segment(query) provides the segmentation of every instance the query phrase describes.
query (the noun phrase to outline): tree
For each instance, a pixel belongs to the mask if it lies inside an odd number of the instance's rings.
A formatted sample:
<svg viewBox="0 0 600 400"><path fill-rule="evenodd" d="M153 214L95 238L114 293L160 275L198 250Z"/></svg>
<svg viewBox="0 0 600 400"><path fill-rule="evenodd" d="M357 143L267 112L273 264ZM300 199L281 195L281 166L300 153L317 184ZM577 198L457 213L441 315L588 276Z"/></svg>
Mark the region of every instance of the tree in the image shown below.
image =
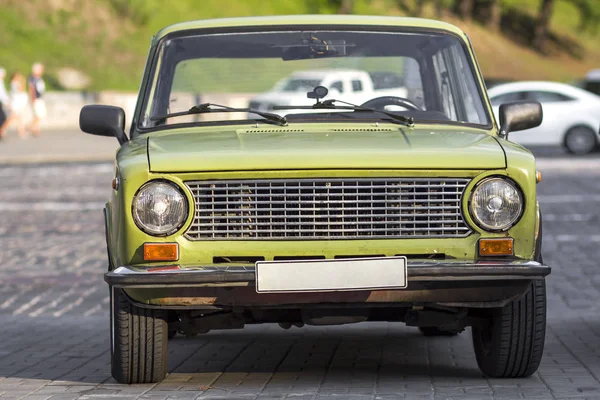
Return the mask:
<svg viewBox="0 0 600 400"><path fill-rule="evenodd" d="M483 23L491 30L496 32L500 31L501 26L502 12L501 0L475 0L472 12L474 18Z"/></svg>
<svg viewBox="0 0 600 400"><path fill-rule="evenodd" d="M446 4L445 0L435 0L436 16L439 19L443 19L444 15L448 8L447 4Z"/></svg>
<svg viewBox="0 0 600 400"><path fill-rule="evenodd" d="M426 2L429 2L426 0L417 0L416 5L415 12L414 14L419 17L421 17L422 16L424 7Z"/></svg>
<svg viewBox="0 0 600 400"><path fill-rule="evenodd" d="M597 33L600 22L598 22L600 19L600 0L571 0L570 2L578 9L580 16L579 31L585 32L586 31L593 34Z"/></svg>
<svg viewBox="0 0 600 400"><path fill-rule="evenodd" d="M471 20L474 6L474 0L456 0L455 5L455 9L459 16L464 20L469 21Z"/></svg>
<svg viewBox="0 0 600 400"><path fill-rule="evenodd" d="M488 8L489 7L488 21L487 26L491 29L498 32L501 28L501 21L502 15L501 0L489 0Z"/></svg>
<svg viewBox="0 0 600 400"><path fill-rule="evenodd" d="M353 0L341 0L337 13L340 14L351 14L353 10Z"/></svg>
<svg viewBox="0 0 600 400"><path fill-rule="evenodd" d="M536 23L535 22L533 41L533 46L538 50L543 52L545 47L545 43L548 35L548 29L553 10L554 0L542 0L540 9Z"/></svg>

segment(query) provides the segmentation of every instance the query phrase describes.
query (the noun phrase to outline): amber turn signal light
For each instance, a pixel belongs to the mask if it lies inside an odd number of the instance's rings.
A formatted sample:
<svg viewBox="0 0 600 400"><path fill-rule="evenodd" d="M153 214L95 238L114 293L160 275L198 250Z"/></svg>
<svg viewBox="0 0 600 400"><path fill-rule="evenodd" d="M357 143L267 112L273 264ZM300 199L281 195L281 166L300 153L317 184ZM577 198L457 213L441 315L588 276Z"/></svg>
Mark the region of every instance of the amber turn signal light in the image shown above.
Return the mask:
<svg viewBox="0 0 600 400"><path fill-rule="evenodd" d="M144 256L144 261L177 261L179 258L179 251L177 243L145 243L143 248Z"/></svg>
<svg viewBox="0 0 600 400"><path fill-rule="evenodd" d="M542 181L542 175L540 171L536 171L536 183L538 183Z"/></svg>
<svg viewBox="0 0 600 400"><path fill-rule="evenodd" d="M492 239L479 239L479 256L502 256L513 255L513 238L494 238Z"/></svg>

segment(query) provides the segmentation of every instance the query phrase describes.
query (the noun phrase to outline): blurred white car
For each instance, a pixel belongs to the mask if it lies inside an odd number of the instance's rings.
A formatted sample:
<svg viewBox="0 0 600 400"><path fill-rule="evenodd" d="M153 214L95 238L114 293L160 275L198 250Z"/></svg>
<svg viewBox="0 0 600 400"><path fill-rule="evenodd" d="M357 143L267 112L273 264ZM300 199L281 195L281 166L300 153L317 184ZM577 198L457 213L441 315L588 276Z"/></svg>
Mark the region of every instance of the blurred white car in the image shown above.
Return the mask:
<svg viewBox="0 0 600 400"><path fill-rule="evenodd" d="M275 103L280 106L295 105L309 106L314 104L315 100L307 98L307 92L311 91L317 86L325 86L329 91L328 99L338 99L357 104L361 104L376 97L389 96L407 97L407 92L402 77L389 72L379 72L371 73L359 70L324 69L320 70L298 71L280 81L268 92L259 95L251 100L249 107L256 110L265 111L270 111Z"/></svg>
<svg viewBox="0 0 600 400"><path fill-rule="evenodd" d="M497 121L499 108L501 104L520 100L541 102L543 110L543 121L541 126L511 135L510 140L525 146L563 145L572 154L587 154L598 147L600 132L600 96L566 84L551 82L517 82L495 86L488 91Z"/></svg>

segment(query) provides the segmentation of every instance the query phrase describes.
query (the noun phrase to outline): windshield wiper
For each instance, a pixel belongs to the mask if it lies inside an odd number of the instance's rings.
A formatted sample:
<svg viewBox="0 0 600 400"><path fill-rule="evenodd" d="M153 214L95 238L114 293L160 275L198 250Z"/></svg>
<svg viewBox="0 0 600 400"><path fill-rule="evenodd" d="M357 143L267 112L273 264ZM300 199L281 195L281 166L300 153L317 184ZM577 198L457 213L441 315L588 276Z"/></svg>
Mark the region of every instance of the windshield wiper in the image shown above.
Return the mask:
<svg viewBox="0 0 600 400"><path fill-rule="evenodd" d="M311 106L274 106L273 109L278 110L305 109L337 109L342 110L365 111L379 113L385 115L394 121L402 124L408 127L414 127L414 120L412 117L408 117L391 112L357 105L343 101L334 99L329 99L331 100L319 101ZM334 103L344 104L346 106L339 106Z"/></svg>
<svg viewBox="0 0 600 400"><path fill-rule="evenodd" d="M209 113L228 112L244 112L256 114L264 118L268 122L275 123L282 126L288 125L286 118L277 114L256 110L249 108L234 108L222 105L210 103L203 103L192 107L189 110L180 112L172 113L161 116L149 118L153 121L163 121L169 118L189 115ZM219 108L212 108L217 107Z"/></svg>

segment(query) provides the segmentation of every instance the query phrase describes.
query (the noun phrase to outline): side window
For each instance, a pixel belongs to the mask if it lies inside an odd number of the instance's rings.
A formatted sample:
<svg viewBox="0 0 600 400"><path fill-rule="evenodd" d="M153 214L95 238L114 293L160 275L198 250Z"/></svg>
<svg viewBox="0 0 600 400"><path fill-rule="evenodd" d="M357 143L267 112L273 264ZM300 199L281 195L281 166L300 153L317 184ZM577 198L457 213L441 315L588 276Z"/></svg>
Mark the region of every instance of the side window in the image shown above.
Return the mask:
<svg viewBox="0 0 600 400"><path fill-rule="evenodd" d="M560 102L569 101L574 99L570 97L557 92L547 91L530 91L526 93L526 99L528 100L537 101L541 103Z"/></svg>
<svg viewBox="0 0 600 400"><path fill-rule="evenodd" d="M507 93L495 96L490 99L492 106L498 106L502 104L517 101L523 100L525 96L523 92L510 92L512 93Z"/></svg>
<svg viewBox="0 0 600 400"><path fill-rule="evenodd" d="M358 80L352 80L352 91L355 92L359 92L363 91L363 88L362 81Z"/></svg>
<svg viewBox="0 0 600 400"><path fill-rule="evenodd" d="M343 85L342 81L335 81L334 83L333 81L329 88L330 89L335 89L340 92L338 93L342 93L344 92Z"/></svg>

